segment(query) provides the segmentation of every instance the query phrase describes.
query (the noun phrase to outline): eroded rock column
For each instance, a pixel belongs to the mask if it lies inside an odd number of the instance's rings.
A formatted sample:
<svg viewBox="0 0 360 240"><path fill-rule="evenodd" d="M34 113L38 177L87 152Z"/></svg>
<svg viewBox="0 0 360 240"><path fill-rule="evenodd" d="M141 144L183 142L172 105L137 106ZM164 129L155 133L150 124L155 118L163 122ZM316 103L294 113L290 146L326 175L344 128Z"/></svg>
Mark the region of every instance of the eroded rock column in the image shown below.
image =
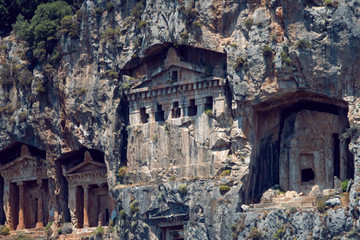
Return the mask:
<svg viewBox="0 0 360 240"><path fill-rule="evenodd" d="M43 218L43 207L42 190L42 181L40 178L37 182L38 186L38 213L37 211L38 218L38 222L36 224L36 228L42 228L44 227Z"/></svg>
<svg viewBox="0 0 360 240"><path fill-rule="evenodd" d="M24 214L25 202L24 190L25 186L24 182L18 182L19 190L19 222L17 228L17 230L21 229L25 229L25 218Z"/></svg>
<svg viewBox="0 0 360 240"><path fill-rule="evenodd" d="M10 186L10 181L9 179L5 179L4 189L4 193L3 200L5 211L5 215L7 219L6 221L6 225L12 230L16 230L16 226L14 226L14 221L12 211L14 199L14 194Z"/></svg>
<svg viewBox="0 0 360 240"><path fill-rule="evenodd" d="M83 224L84 228L86 227L89 227L89 218L88 220L89 212L89 185L85 185L83 186L84 190L84 226Z"/></svg>

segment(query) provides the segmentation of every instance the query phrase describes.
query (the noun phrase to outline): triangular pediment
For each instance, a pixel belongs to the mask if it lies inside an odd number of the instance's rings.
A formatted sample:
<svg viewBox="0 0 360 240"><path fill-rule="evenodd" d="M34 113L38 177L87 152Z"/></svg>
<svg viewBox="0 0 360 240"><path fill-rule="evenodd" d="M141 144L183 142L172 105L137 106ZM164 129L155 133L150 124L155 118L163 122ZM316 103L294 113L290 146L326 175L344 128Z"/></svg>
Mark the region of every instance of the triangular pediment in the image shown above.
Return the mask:
<svg viewBox="0 0 360 240"><path fill-rule="evenodd" d="M67 175L72 174L86 173L97 172L106 172L106 165L102 163L97 162L90 160L92 161L87 161L83 162L76 166L72 168L67 171Z"/></svg>
<svg viewBox="0 0 360 240"><path fill-rule="evenodd" d="M170 48L168 51L167 57L162 65L156 68L147 74L142 82L132 87L132 90L140 89L145 90L146 88L150 88L154 86L157 86L171 83L171 79L163 76L171 76L172 71L177 71L181 70L183 71L192 72L200 76L205 76L207 70L206 67L199 65L195 65L187 62L181 61L179 56L174 48ZM179 84L181 82L176 82Z"/></svg>
<svg viewBox="0 0 360 240"><path fill-rule="evenodd" d="M43 160L39 159L38 159L35 157L29 155L27 156L23 156L16 159L2 166L1 167L2 170L17 169L17 168L22 169L36 168L43 165Z"/></svg>
<svg viewBox="0 0 360 240"><path fill-rule="evenodd" d="M27 181L39 179L47 178L46 166L44 160L31 156L22 156L2 166L1 165L0 170L2 177L11 181Z"/></svg>

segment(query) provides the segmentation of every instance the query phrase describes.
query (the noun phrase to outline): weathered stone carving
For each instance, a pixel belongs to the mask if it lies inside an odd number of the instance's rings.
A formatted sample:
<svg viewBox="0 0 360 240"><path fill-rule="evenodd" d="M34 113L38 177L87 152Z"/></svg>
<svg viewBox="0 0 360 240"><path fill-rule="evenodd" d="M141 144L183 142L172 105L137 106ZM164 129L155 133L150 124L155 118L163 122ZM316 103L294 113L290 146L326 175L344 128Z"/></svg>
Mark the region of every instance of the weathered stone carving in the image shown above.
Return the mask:
<svg viewBox="0 0 360 240"><path fill-rule="evenodd" d="M197 176L214 176L221 167L221 161L225 161L230 145L228 128L231 122L220 122L223 116L227 114L227 119L231 119L226 100L226 81L224 73L224 65L220 60L212 66L184 61L178 49L169 48L166 57L161 64L142 76L142 82L132 87L127 93L127 98L129 102L129 117L131 133L129 138L127 150L128 169L139 174L128 174L133 181L143 181L147 182L160 179L167 175L172 175L188 177ZM139 75L133 72L134 76ZM212 56L209 52L207 56Z"/></svg>
<svg viewBox="0 0 360 240"><path fill-rule="evenodd" d="M148 213L148 218L147 220L150 224L153 229L153 232L157 232L161 231L161 239L172 240L179 240L184 239L185 235L184 234L184 223L189 220L189 207L185 205L171 202L167 203L163 202L159 208L151 209Z"/></svg>
<svg viewBox="0 0 360 240"><path fill-rule="evenodd" d="M0 159L2 165L0 168L0 173L4 180L4 191L3 200L6 218L6 225L12 229L37 228L42 228L49 220L49 208L48 204L49 196L48 179L45 161L45 157L31 154L28 146L24 144L25 145L21 145L21 155L12 160L6 159ZM15 143L9 148L3 150L2 152L9 151L18 151L20 143Z"/></svg>
<svg viewBox="0 0 360 240"><path fill-rule="evenodd" d="M151 123L156 120L155 112L164 111L165 115L165 119L170 119L196 115L194 110L189 114L188 108L198 107L197 112L201 113L208 109L213 110L216 115L220 115L224 110L225 94L223 86L225 85L224 72L219 65L210 71L208 66L200 66L182 61L174 48L170 48L163 64L144 76L145 80L140 84L135 86L127 92L130 109L130 124L135 125L147 122L148 116ZM158 111L157 106L161 103L162 109ZM213 73L208 73L212 70Z"/></svg>
<svg viewBox="0 0 360 240"><path fill-rule="evenodd" d="M256 108L256 122L257 127L256 142L257 155L251 169L249 185L249 202L260 198L264 191L278 184L284 191L293 190L308 195L313 186L317 185L321 191L334 188L334 176L342 181L353 177L354 166L352 157L348 149L348 141L340 137L348 128L347 109L346 103L320 95L302 91L298 91L294 94L259 104Z"/></svg>
<svg viewBox="0 0 360 240"><path fill-rule="evenodd" d="M70 211L72 223L78 228L100 226L107 225L109 221L111 212L114 210L115 203L110 196L107 183L107 173L106 166L103 162L103 159L97 159L98 161L94 161L89 151L85 151L83 161L67 169L66 165L62 165L63 173L68 182L68 197L69 195L68 203ZM62 161L71 162L71 159L67 159Z"/></svg>
<svg viewBox="0 0 360 240"><path fill-rule="evenodd" d="M347 176L346 163L346 146L341 139L338 143L338 136L345 130L339 116L329 113L304 110L290 116L285 119L284 128L281 135L280 152L280 185L282 189L289 190L294 190L298 192L310 192L312 186L317 185L322 189L334 188L334 165L338 160L340 163L340 178L345 180ZM335 151L335 148L340 149L340 152ZM335 154L339 154L337 157Z"/></svg>

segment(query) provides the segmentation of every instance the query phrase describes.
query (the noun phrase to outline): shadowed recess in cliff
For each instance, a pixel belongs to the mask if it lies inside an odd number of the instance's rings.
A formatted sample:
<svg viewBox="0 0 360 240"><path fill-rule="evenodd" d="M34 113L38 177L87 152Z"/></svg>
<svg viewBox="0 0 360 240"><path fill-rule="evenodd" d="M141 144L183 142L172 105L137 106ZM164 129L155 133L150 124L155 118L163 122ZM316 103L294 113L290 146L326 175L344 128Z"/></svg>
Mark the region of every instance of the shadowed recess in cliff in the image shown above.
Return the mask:
<svg viewBox="0 0 360 240"><path fill-rule="evenodd" d="M117 109L117 113L119 120L118 119L117 129L121 127L121 142L119 147L120 155L120 166L126 166L127 164L127 154L128 134L127 127L129 124L129 104L126 97L123 97L120 102L119 106Z"/></svg>
<svg viewBox="0 0 360 240"><path fill-rule="evenodd" d="M146 74L150 72L159 66L162 65L167 56L167 53L170 48L174 47L176 51L179 56L181 61L187 62L196 65L208 66L210 72L216 66L220 66L224 71L227 68L226 63L227 55L224 53L217 52L206 49L192 47L187 45L175 45L167 42L160 45L155 45L146 50L144 58L140 60L139 58L133 59L127 63L121 71L122 74L131 76L135 78Z"/></svg>
<svg viewBox="0 0 360 240"><path fill-rule="evenodd" d="M317 185L322 189L334 188L334 176L342 181L353 177L354 171L353 157L348 150L349 140L339 137L349 126L347 115L347 104L342 101L328 98L320 95L312 94L300 91L289 96L285 96L259 104L255 109L256 140L255 144L256 148L250 165L251 171L245 198L245 202L257 202L261 197L263 192L275 185L286 191L293 190L307 194L311 191L312 186Z"/></svg>

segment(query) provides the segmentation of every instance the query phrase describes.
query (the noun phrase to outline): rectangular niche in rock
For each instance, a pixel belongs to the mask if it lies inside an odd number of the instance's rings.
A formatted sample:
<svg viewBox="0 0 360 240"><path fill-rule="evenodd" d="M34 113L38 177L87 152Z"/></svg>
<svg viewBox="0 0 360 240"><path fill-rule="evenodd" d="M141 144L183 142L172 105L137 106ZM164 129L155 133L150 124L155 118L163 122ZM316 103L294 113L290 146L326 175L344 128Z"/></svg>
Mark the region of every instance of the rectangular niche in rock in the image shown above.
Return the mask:
<svg viewBox="0 0 360 240"><path fill-rule="evenodd" d="M149 114L146 113L146 108L144 107L142 108L140 108L140 118L142 123L147 123L149 118Z"/></svg>
<svg viewBox="0 0 360 240"><path fill-rule="evenodd" d="M322 190L334 188L335 177L343 181L354 177L354 160L348 148L349 141L338 137L350 126L347 117L348 106L346 102L325 96L304 91L300 91L281 97L277 97L259 104L255 107L256 115L255 121L258 139L256 143L258 155L254 159L254 168L249 181L249 199L261 197L262 193L275 185L279 184L282 190L301 192L306 195L310 193L315 184Z"/></svg>
<svg viewBox="0 0 360 240"><path fill-rule="evenodd" d="M173 240L183 240L185 239L184 230L184 226L182 225L176 225L174 226L170 226L162 227L161 230L162 234L162 238L160 239Z"/></svg>
<svg viewBox="0 0 360 240"><path fill-rule="evenodd" d="M195 99L190 99L188 109L188 116L196 116L197 114L197 106L195 104Z"/></svg>
<svg viewBox="0 0 360 240"><path fill-rule="evenodd" d="M155 114L155 121L159 122L164 121L165 121L164 112L161 105L159 104L157 104L157 106Z"/></svg>
<svg viewBox="0 0 360 240"><path fill-rule="evenodd" d="M179 102L175 102L173 103L172 114L172 118L179 118L181 115L181 110L179 106Z"/></svg>
<svg viewBox="0 0 360 240"><path fill-rule="evenodd" d="M6 225L13 230L33 228L41 228L49 222L50 200L47 171L45 160L46 156L45 152L35 147L18 142L12 144L0 152L0 174L4 180L2 188L4 190L2 198L5 211Z"/></svg>
<svg viewBox="0 0 360 240"><path fill-rule="evenodd" d="M61 162L63 173L68 182L68 205L70 212L73 225L78 228L84 228L108 225L112 211L115 209L115 202L111 197L108 189L107 180L107 172L103 153L97 150L85 149L64 154L61 158L57 160Z"/></svg>
<svg viewBox="0 0 360 240"><path fill-rule="evenodd" d="M177 82L178 80L178 72L176 71L172 71L171 74L171 81L173 82Z"/></svg>
<svg viewBox="0 0 360 240"><path fill-rule="evenodd" d="M180 203L161 203L160 207L149 210L149 212L145 215L149 217L146 220L151 228L157 233L157 239L177 240L181 240L185 239L185 231L184 227L189 219L189 207Z"/></svg>
<svg viewBox="0 0 360 240"><path fill-rule="evenodd" d="M207 96L209 97L206 97L205 107L205 111L209 110L213 110L213 97L211 96Z"/></svg>

